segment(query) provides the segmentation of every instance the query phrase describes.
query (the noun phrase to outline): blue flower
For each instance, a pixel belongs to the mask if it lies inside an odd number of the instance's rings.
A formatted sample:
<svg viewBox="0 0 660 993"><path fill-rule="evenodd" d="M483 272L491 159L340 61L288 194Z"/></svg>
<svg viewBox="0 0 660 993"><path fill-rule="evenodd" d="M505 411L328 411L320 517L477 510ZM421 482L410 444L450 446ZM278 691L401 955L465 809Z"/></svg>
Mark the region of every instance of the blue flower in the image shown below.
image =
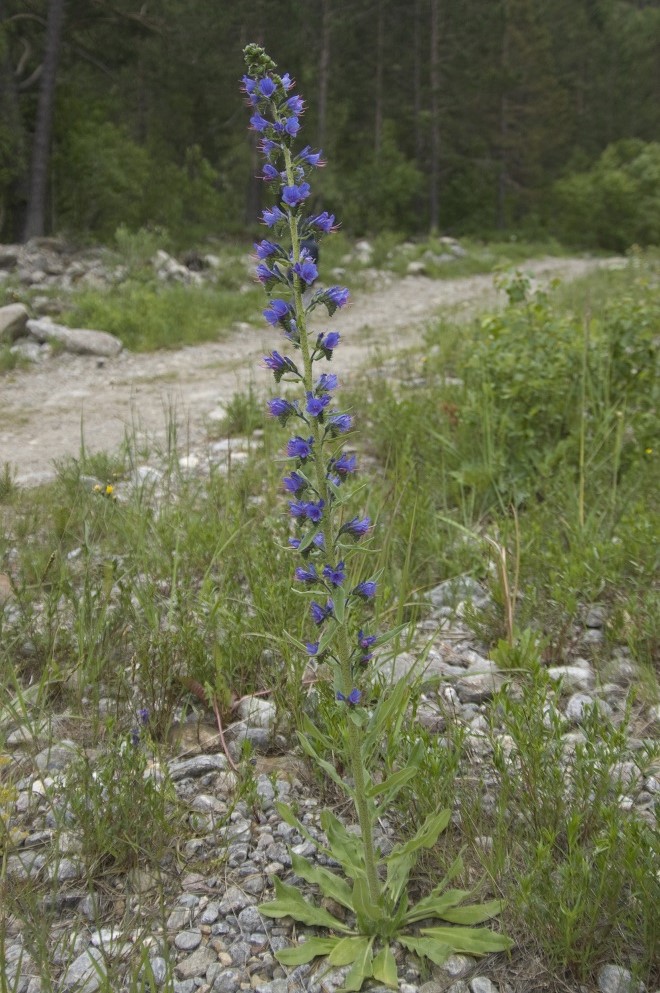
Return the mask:
<svg viewBox="0 0 660 993"><path fill-rule="evenodd" d="M333 433L346 433L351 429L353 419L350 414L335 413L330 417L327 423L328 429Z"/></svg>
<svg viewBox="0 0 660 993"><path fill-rule="evenodd" d="M340 457L333 462L332 467L334 471L338 473L342 477L344 477L350 473L355 472L357 467L357 458L355 454L349 455L343 453Z"/></svg>
<svg viewBox="0 0 660 993"><path fill-rule="evenodd" d="M261 92L264 97L269 98L275 93L277 87L274 81L270 77L266 77L260 81L259 88Z"/></svg>
<svg viewBox="0 0 660 993"><path fill-rule="evenodd" d="M281 251L280 246L265 239L260 242L254 244L255 251L259 259L264 259L274 254L280 254Z"/></svg>
<svg viewBox="0 0 660 993"><path fill-rule="evenodd" d="M265 131L270 126L270 122L258 113L256 113L250 118L250 122L254 130L261 132Z"/></svg>
<svg viewBox="0 0 660 993"><path fill-rule="evenodd" d="M326 359L331 360L332 358L332 353L339 343L340 339L340 334L337 332L323 332L318 335L315 348L320 351Z"/></svg>
<svg viewBox="0 0 660 993"><path fill-rule="evenodd" d="M352 591L352 593L366 600L373 598L376 593L377 585L375 581L366 581L358 584Z"/></svg>
<svg viewBox="0 0 660 993"><path fill-rule="evenodd" d="M370 517L366 517L362 519L355 517L353 519L342 525L339 531L339 534L348 534L358 538L364 536L368 531L371 525Z"/></svg>
<svg viewBox="0 0 660 993"><path fill-rule="evenodd" d="M291 501L289 505L291 516L298 518L305 518L310 520L314 523L318 523L322 519L325 503L322 499L317 502L311 501Z"/></svg>
<svg viewBox="0 0 660 993"><path fill-rule="evenodd" d="M305 646L307 654L311 657L313 657L317 655L319 647L319 642L317 641L315 642L306 642Z"/></svg>
<svg viewBox="0 0 660 993"><path fill-rule="evenodd" d="M313 167L318 167L323 164L321 160L322 151L312 153L311 146L307 145L298 153L297 160L302 161Z"/></svg>
<svg viewBox="0 0 660 993"><path fill-rule="evenodd" d="M326 211L310 219L309 224L327 233L333 230L335 223L335 217Z"/></svg>
<svg viewBox="0 0 660 993"><path fill-rule="evenodd" d="M281 82L285 90L288 91L294 85L294 81L293 81L288 73L285 73L281 78Z"/></svg>
<svg viewBox="0 0 660 993"><path fill-rule="evenodd" d="M277 281L277 276L264 263L260 263L256 268L256 274L258 279L261 283L266 284L272 281Z"/></svg>
<svg viewBox="0 0 660 993"><path fill-rule="evenodd" d="M295 137L300 128L300 124L296 116L292 116L286 120L285 126L284 128L287 134L291 136L291 137Z"/></svg>
<svg viewBox="0 0 660 993"><path fill-rule="evenodd" d="M271 416L283 419L282 420L285 424L287 418L298 413L297 402L292 403L283 398L277 397L267 401L268 412Z"/></svg>
<svg viewBox="0 0 660 993"><path fill-rule="evenodd" d="M310 195L311 189L309 183L303 183L299 186L293 185L284 186L282 192L282 199L288 206L293 207L298 205Z"/></svg>
<svg viewBox="0 0 660 993"><path fill-rule="evenodd" d="M346 577L345 567L345 563L342 561L337 564L336 568L334 568L329 564L323 567L323 577L334 586L341 586Z"/></svg>
<svg viewBox="0 0 660 993"><path fill-rule="evenodd" d="M310 285L318 278L318 271L316 266L312 260L305 260L295 264L293 267L293 272L304 282L308 285Z"/></svg>
<svg viewBox="0 0 660 993"><path fill-rule="evenodd" d="M281 299L271 299L270 306L263 311L263 315L267 322L273 326L275 326L289 314L291 308L287 302Z"/></svg>
<svg viewBox="0 0 660 993"><path fill-rule="evenodd" d="M244 91L249 95L253 94L255 92L257 85L257 81L251 78L244 74L242 78L243 87Z"/></svg>
<svg viewBox="0 0 660 993"><path fill-rule="evenodd" d="M279 150L281 146L276 142L271 139L263 138L260 143L260 151L263 153L265 157L269 157L275 150Z"/></svg>
<svg viewBox="0 0 660 993"><path fill-rule="evenodd" d="M295 569L295 578L299 581L305 583L316 583L319 579L314 565L310 564L307 569L300 566Z"/></svg>
<svg viewBox="0 0 660 993"><path fill-rule="evenodd" d="M298 95L293 95L286 100L285 105L293 114L299 115L303 113L304 107L304 100Z"/></svg>
<svg viewBox="0 0 660 993"><path fill-rule="evenodd" d="M149 709L145 707L146 708L140 708L137 713L141 725L144 726L148 723L150 715Z"/></svg>
<svg viewBox="0 0 660 993"><path fill-rule="evenodd" d="M312 454L313 444L313 436L306 440L299 436L296 436L288 441L286 452L288 456L300 459L303 463Z"/></svg>
<svg viewBox="0 0 660 993"><path fill-rule="evenodd" d="M357 705L360 701L362 695L360 690L353 688L347 697L338 690L336 694L336 698L338 701L345 702L351 706Z"/></svg>
<svg viewBox="0 0 660 993"><path fill-rule="evenodd" d="M306 404L305 409L311 416L318 417L322 414L325 407L329 404L331 399L328 394L318 397L314 395L311 391L307 391L306 396Z"/></svg>
<svg viewBox="0 0 660 993"><path fill-rule="evenodd" d="M338 384L338 380L337 375L322 373L318 379L316 385L316 390L327 391L331 391L337 388Z"/></svg>
<svg viewBox="0 0 660 993"><path fill-rule="evenodd" d="M275 373L275 379L277 383L285 372L290 372L299 376L298 370L294 362L288 356L283 356L278 352L274 350L268 355L263 357L264 365Z"/></svg>
<svg viewBox="0 0 660 993"><path fill-rule="evenodd" d="M275 206L271 208L264 209L262 213L262 219L267 226L272 227L280 221L286 220L286 216L282 210L279 207Z"/></svg>
<svg viewBox="0 0 660 993"><path fill-rule="evenodd" d="M366 651L374 645L378 637L369 635L365 635L361 628L358 633L358 645L362 650Z"/></svg>
<svg viewBox="0 0 660 993"><path fill-rule="evenodd" d="M313 600L310 605L310 611L312 615L312 618L319 627L326 619L334 614L334 604L332 599L327 599L325 608Z"/></svg>
<svg viewBox="0 0 660 993"><path fill-rule="evenodd" d="M300 473L293 471L290 476L285 476L283 480L284 489L296 496L306 489L308 485L307 481Z"/></svg>
<svg viewBox="0 0 660 993"><path fill-rule="evenodd" d="M263 176L264 180L269 181L273 181L280 178L280 174L278 170L268 162L263 167Z"/></svg>

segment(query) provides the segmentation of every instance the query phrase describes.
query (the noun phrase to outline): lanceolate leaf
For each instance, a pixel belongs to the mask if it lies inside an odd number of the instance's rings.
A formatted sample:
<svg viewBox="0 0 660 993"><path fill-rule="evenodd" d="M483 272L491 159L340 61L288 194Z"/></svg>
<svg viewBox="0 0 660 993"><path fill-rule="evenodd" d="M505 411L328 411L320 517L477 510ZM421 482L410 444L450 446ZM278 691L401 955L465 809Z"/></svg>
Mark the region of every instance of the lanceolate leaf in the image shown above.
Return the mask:
<svg viewBox="0 0 660 993"><path fill-rule="evenodd" d="M307 737L299 732L298 737L301 746L308 756L313 759L314 763L320 767L329 777L349 795L353 792L346 782L340 777L333 765L329 762L321 758Z"/></svg>
<svg viewBox="0 0 660 993"><path fill-rule="evenodd" d="M341 823L327 808L321 814L321 825L327 836L332 854L340 863L348 875L354 879L365 875L364 858L361 848L361 840L350 834Z"/></svg>
<svg viewBox="0 0 660 993"><path fill-rule="evenodd" d="M412 937L401 935L397 935L397 940L407 948L421 957L425 957L437 965L443 965L453 950L451 946L438 939L430 937Z"/></svg>
<svg viewBox="0 0 660 993"><path fill-rule="evenodd" d="M377 921L382 915L382 908L373 902L370 896L367 882L365 877L360 877L355 879L352 894L352 903L359 922L364 924Z"/></svg>
<svg viewBox="0 0 660 993"><path fill-rule="evenodd" d="M455 889L448 891L441 895L432 894L421 900L411 908L406 915L406 923L411 923L432 917L438 917L446 919L445 915L450 912L469 896L469 891ZM460 922L464 924L473 922Z"/></svg>
<svg viewBox="0 0 660 993"><path fill-rule="evenodd" d="M363 955L365 947L369 942L369 938L362 936L349 936L341 939L329 955L328 960L330 964L337 967L352 964L357 959L359 955Z"/></svg>
<svg viewBox="0 0 660 993"><path fill-rule="evenodd" d="M302 856L291 853L293 871L308 882L318 885L325 896L334 900L349 909L353 910L351 890L347 883L338 875L323 867L314 865Z"/></svg>
<svg viewBox="0 0 660 993"><path fill-rule="evenodd" d="M512 947L512 941L507 936L493 932L485 928L453 927L441 927L435 928L422 929L421 933L436 940L450 944L452 951L475 955L482 955L492 952L505 951Z"/></svg>
<svg viewBox="0 0 660 993"><path fill-rule="evenodd" d="M396 795L400 788L417 775L417 767L408 766L394 773L381 783L371 785L367 792L371 798L383 794L388 794L387 799L390 800Z"/></svg>
<svg viewBox="0 0 660 993"><path fill-rule="evenodd" d="M410 873L416 858L415 853L410 853L406 856L399 856L396 860L389 863L387 867L387 876L385 887L393 902L397 903L407 884Z"/></svg>
<svg viewBox="0 0 660 993"><path fill-rule="evenodd" d="M282 964L288 966L296 966L310 962L316 957L330 954L339 942L344 939L338 938L311 938L294 947L283 949L276 952L276 958Z"/></svg>
<svg viewBox="0 0 660 993"><path fill-rule="evenodd" d="M442 832L447 826L451 817L451 809L446 809L428 817L413 837L405 844L395 846L386 861L390 862L414 852L421 848L429 848L433 846Z"/></svg>
<svg viewBox="0 0 660 993"><path fill-rule="evenodd" d="M373 938L363 938L364 945L354 962L345 980L342 991L359 991L366 979L372 977L372 965L373 967L372 952Z"/></svg>
<svg viewBox="0 0 660 993"><path fill-rule="evenodd" d="M328 912L307 902L296 887L285 884L276 877L274 879L276 897L274 901L260 905L259 909L265 916L277 918L290 916L296 920L306 924L315 925L345 932L350 931L347 927Z"/></svg>
<svg viewBox="0 0 660 993"><path fill-rule="evenodd" d="M396 989L398 985L398 978L396 962L389 946L385 945L379 953L374 957L372 966L374 979L386 985Z"/></svg>
<svg viewBox="0 0 660 993"><path fill-rule="evenodd" d="M459 925L471 925L478 924L495 916L501 913L504 906L504 901L494 900L487 903L457 907L440 915L443 919Z"/></svg>

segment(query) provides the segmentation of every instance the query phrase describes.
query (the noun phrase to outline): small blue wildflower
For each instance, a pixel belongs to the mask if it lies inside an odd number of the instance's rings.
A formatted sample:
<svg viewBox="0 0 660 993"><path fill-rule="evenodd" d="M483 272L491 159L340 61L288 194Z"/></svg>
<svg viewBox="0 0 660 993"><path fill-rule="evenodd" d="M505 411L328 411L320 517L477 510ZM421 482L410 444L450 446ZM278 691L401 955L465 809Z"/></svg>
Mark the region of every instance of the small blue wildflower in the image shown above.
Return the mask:
<svg viewBox="0 0 660 993"><path fill-rule="evenodd" d="M318 523L322 519L325 503L322 499L317 502L311 501L291 501L289 505L291 516L298 518L305 518L310 520L314 523Z"/></svg>
<svg viewBox="0 0 660 993"><path fill-rule="evenodd" d="M276 121L272 125L275 131L279 133L284 133L291 137L295 137L300 128L300 124L296 116L293 116L286 119L284 122Z"/></svg>
<svg viewBox="0 0 660 993"><path fill-rule="evenodd" d="M263 132L264 131L271 126L269 121L257 112L249 119L253 129L259 132Z"/></svg>
<svg viewBox="0 0 660 993"><path fill-rule="evenodd" d="M349 291L347 288L336 286L332 286L325 291L325 295L328 300L338 308L340 308L346 304L349 298Z"/></svg>
<svg viewBox="0 0 660 993"><path fill-rule="evenodd" d="M295 578L299 581L305 583L314 583L318 582L319 578L314 565L310 564L307 569L300 566L295 569Z"/></svg>
<svg viewBox="0 0 660 993"><path fill-rule="evenodd" d="M137 715L141 725L144 726L149 722L150 713L147 707L138 709Z"/></svg>
<svg viewBox="0 0 660 993"><path fill-rule="evenodd" d="M368 531L371 525L370 517L366 517L362 519L356 517L342 525L339 531L339 534L348 534L358 538L364 536Z"/></svg>
<svg viewBox="0 0 660 993"><path fill-rule="evenodd" d="M137 728L132 728L130 732L131 739L131 743L134 748L138 747L140 743L140 730Z"/></svg>
<svg viewBox="0 0 660 993"><path fill-rule="evenodd" d="M323 373L321 374L316 383L316 390L323 391L331 391L337 388L338 384L338 379L336 375Z"/></svg>
<svg viewBox="0 0 660 993"><path fill-rule="evenodd" d="M283 398L277 397L267 401L267 406L268 412L271 416L284 419L284 420L293 415L298 413L297 403L292 403Z"/></svg>
<svg viewBox="0 0 660 993"><path fill-rule="evenodd" d="M331 360L333 351L339 343L340 339L340 334L337 332L323 332L318 335L315 348L322 353L322 354L327 360Z"/></svg>
<svg viewBox="0 0 660 993"><path fill-rule="evenodd" d="M310 195L311 189L309 183L303 183L299 186L293 185L284 186L282 192L282 199L289 207L294 207L301 203Z"/></svg>
<svg viewBox="0 0 660 993"><path fill-rule="evenodd" d="M328 429L333 433L346 433L351 429L353 420L352 416L348 414L335 413L330 417L327 423Z"/></svg>
<svg viewBox="0 0 660 993"><path fill-rule="evenodd" d="M263 315L267 322L273 326L275 326L289 314L290 310L290 305L285 301L281 299L271 299L270 306L263 311Z"/></svg>
<svg viewBox="0 0 660 993"><path fill-rule="evenodd" d="M308 220L310 225L317 228L327 234L331 232L335 224L335 217L324 210L322 213Z"/></svg>
<svg viewBox="0 0 660 993"><path fill-rule="evenodd" d="M267 226L272 227L279 222L286 220L286 215L279 207L276 206L264 209L262 213L262 219Z"/></svg>
<svg viewBox="0 0 660 993"><path fill-rule="evenodd" d="M325 408L330 402L331 398L327 393L319 397L314 395L311 391L306 391L306 404L305 409L311 416L318 417L322 414Z"/></svg>
<svg viewBox="0 0 660 993"><path fill-rule="evenodd" d="M269 157L274 151L279 150L281 146L276 142L271 139L263 138L260 143L260 149L265 157Z"/></svg>
<svg viewBox="0 0 660 993"><path fill-rule="evenodd" d="M294 83L289 74L290 73L285 73L281 78L281 82L285 90L287 91L293 87Z"/></svg>
<svg viewBox="0 0 660 993"><path fill-rule="evenodd" d="M324 164L321 160L322 153L320 150L314 154L311 149L311 146L307 145L298 153L297 160L304 162L313 167L319 167Z"/></svg>
<svg viewBox="0 0 660 993"><path fill-rule="evenodd" d="M257 86L257 81L251 78L244 74L242 78L243 87L244 91L249 95L251 95L255 93Z"/></svg>
<svg viewBox="0 0 660 993"><path fill-rule="evenodd" d="M326 619L334 614L334 602L330 598L326 602L326 607L323 607L314 600L310 605L310 611L312 615L312 618L319 627Z"/></svg>
<svg viewBox="0 0 660 993"><path fill-rule="evenodd" d="M357 467L357 458L355 454L348 455L344 453L334 461L332 467L341 477L345 477L347 475L356 471Z"/></svg>
<svg viewBox="0 0 660 993"><path fill-rule="evenodd" d="M264 284L277 280L277 276L264 263L260 263L256 268L256 274L259 281Z"/></svg>
<svg viewBox="0 0 660 993"><path fill-rule="evenodd" d="M262 95L268 99L275 93L277 87L274 81L270 77L266 77L260 81L259 86Z"/></svg>
<svg viewBox="0 0 660 993"><path fill-rule="evenodd" d="M288 441L286 452L288 456L300 459L303 463L311 455L313 446L313 436L305 440L300 436L296 436Z"/></svg>
<svg viewBox="0 0 660 993"><path fill-rule="evenodd" d="M376 593L377 585L375 581L366 581L358 584L352 591L352 593L366 600L373 598Z"/></svg>
<svg viewBox="0 0 660 993"><path fill-rule="evenodd" d="M302 114L304 109L304 102L302 98L296 94L287 99L286 106L293 114L298 115Z"/></svg>
<svg viewBox="0 0 660 993"><path fill-rule="evenodd" d="M306 642L305 646L307 654L311 657L313 657L317 655L319 647L319 642L317 641L315 642Z"/></svg>
<svg viewBox="0 0 660 993"><path fill-rule="evenodd" d="M358 633L358 644L360 648L364 651L366 651L374 645L377 639L376 636L369 635L365 635L361 628Z"/></svg>
<svg viewBox="0 0 660 993"><path fill-rule="evenodd" d="M281 250L280 246L265 239L260 242L254 244L255 251L259 259L264 259L274 254L279 254Z"/></svg>
<svg viewBox="0 0 660 993"><path fill-rule="evenodd" d="M307 481L300 473L293 471L290 476L285 476L283 479L283 484L286 491L296 496L306 489L308 485Z"/></svg>
<svg viewBox="0 0 660 993"><path fill-rule="evenodd" d="M280 179L280 174L278 170L268 162L263 167L262 173L265 181L272 181Z"/></svg>
<svg viewBox="0 0 660 993"><path fill-rule="evenodd" d="M346 577L345 567L345 563L341 560L334 569L330 564L323 567L323 575L326 580L334 586L341 586Z"/></svg>
<svg viewBox="0 0 660 993"><path fill-rule="evenodd" d="M318 269L312 260L305 260L295 264L292 271L304 282L308 285L311 285L318 277Z"/></svg>
<svg viewBox="0 0 660 993"><path fill-rule="evenodd" d="M336 699L339 701L344 702L351 706L357 705L360 701L362 695L360 690L353 688L347 697L338 690L336 694Z"/></svg>
<svg viewBox="0 0 660 993"><path fill-rule="evenodd" d="M278 382L283 374L289 372L299 376L298 370L294 362L288 356L283 356L275 350L268 355L263 357L264 365L275 373L275 381Z"/></svg>

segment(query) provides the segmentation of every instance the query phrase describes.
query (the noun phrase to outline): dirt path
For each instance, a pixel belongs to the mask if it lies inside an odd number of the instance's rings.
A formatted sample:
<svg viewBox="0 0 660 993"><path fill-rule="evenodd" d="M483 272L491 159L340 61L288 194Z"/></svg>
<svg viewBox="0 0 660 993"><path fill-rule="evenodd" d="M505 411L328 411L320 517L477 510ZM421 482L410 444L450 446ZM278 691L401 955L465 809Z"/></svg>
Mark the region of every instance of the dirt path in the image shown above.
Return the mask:
<svg viewBox="0 0 660 993"><path fill-rule="evenodd" d="M193 445L206 437L205 423L237 392L245 391L251 382L259 392L267 390L271 374L259 366L259 359L269 348L282 348L280 335L271 330L254 329L234 334L220 342L148 354L124 353L115 359L107 360L62 354L42 365L0 378L0 468L8 461L14 469L17 483L34 484L53 477L53 460L79 453L82 433L87 451L113 451L121 444L128 430L163 439L169 410L174 410ZM341 331L343 341L333 361L333 371L349 374L360 369L375 350L386 355L419 342L425 323L439 313L467 316L498 303L491 274L448 280L433 280L419 276L394 279L380 289L360 293L346 310L318 326ZM558 276L569 281L609 262L590 259L546 259L530 261L521 267L541 279Z"/></svg>

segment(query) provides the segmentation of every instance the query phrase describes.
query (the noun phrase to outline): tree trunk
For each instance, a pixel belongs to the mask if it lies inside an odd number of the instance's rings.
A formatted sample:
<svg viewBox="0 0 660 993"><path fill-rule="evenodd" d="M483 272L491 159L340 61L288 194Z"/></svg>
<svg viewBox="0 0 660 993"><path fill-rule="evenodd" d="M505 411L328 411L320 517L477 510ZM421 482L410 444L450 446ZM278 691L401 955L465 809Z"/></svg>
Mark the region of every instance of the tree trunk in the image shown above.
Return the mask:
<svg viewBox="0 0 660 993"><path fill-rule="evenodd" d="M49 0L43 73L41 79L35 130L33 141L27 211L23 235L23 241L45 233L46 202L57 69L60 51L64 10L66 0Z"/></svg>
<svg viewBox="0 0 660 993"><path fill-rule="evenodd" d="M439 100L440 90L439 26L439 0L431 0L430 37L431 126L430 130L431 146L430 181L430 225L431 233L437 233L439 226L439 180L440 142Z"/></svg>

